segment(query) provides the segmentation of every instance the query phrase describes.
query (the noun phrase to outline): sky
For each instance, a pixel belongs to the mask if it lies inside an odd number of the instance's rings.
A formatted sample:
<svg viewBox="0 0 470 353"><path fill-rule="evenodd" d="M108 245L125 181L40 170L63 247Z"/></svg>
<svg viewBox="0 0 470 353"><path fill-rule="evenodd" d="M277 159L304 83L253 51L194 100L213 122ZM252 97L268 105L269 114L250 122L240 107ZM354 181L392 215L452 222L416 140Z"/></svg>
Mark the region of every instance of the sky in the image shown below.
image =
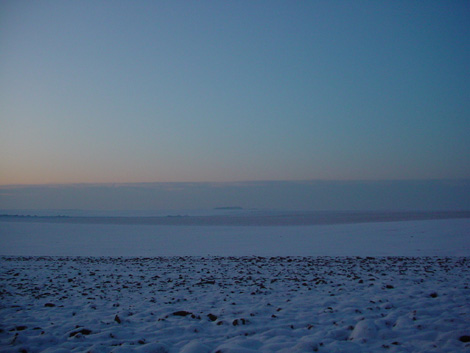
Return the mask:
<svg viewBox="0 0 470 353"><path fill-rule="evenodd" d="M321 180L325 181L432 180L470 180L470 3L466 1L191 1L5 1L0 3L0 185L10 190L10 186L133 183L220 183Z"/></svg>

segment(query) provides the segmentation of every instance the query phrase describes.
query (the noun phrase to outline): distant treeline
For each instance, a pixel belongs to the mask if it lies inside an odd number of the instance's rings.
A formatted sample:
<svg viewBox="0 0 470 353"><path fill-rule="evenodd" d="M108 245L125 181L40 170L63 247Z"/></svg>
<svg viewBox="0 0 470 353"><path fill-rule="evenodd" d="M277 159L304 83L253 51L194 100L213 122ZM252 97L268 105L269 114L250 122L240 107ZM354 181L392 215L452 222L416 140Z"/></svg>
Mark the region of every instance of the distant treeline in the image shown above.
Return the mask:
<svg viewBox="0 0 470 353"><path fill-rule="evenodd" d="M0 215L0 221L7 222L33 222L56 223L103 224L165 225L200 226L281 226L304 225L324 225L381 222L389 222L470 218L470 211L442 212L405 211L399 212L348 212L296 212L276 213L236 215L187 216L183 215L142 217L106 217L42 216Z"/></svg>
<svg viewBox="0 0 470 353"><path fill-rule="evenodd" d="M59 215L55 216L46 216L28 215L18 215L0 214L0 218L69 218L70 216Z"/></svg>

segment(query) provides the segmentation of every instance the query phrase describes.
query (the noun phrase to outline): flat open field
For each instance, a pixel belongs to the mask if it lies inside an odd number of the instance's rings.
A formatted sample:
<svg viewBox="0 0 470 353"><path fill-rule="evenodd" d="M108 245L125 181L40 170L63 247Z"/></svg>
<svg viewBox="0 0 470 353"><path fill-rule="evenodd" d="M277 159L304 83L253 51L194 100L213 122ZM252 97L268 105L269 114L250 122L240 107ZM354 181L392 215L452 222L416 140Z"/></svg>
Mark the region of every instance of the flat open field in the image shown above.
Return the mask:
<svg viewBox="0 0 470 353"><path fill-rule="evenodd" d="M265 226L207 225L159 225L127 223L118 224L86 222L82 218L79 223L69 222L63 223L47 222L47 217L39 222L27 221L0 221L0 255L23 256L206 256L381 256L470 256L470 218L427 220L414 220L387 222L375 222L305 225ZM127 218L120 218L121 223Z"/></svg>
<svg viewBox="0 0 470 353"><path fill-rule="evenodd" d="M387 221L381 220L333 224L241 226L231 225L173 225L85 222L49 222L43 221L0 221L0 352L136 352L159 353L345 352L470 352L470 218Z"/></svg>

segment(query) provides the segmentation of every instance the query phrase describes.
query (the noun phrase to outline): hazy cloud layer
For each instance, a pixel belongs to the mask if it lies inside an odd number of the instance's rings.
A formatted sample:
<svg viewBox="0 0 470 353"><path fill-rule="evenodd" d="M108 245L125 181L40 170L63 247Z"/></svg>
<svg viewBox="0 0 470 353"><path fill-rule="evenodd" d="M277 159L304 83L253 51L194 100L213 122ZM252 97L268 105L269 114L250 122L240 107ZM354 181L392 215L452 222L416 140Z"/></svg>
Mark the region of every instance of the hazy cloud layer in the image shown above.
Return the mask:
<svg viewBox="0 0 470 353"><path fill-rule="evenodd" d="M280 181L225 183L152 183L130 184L88 184L29 186L0 186L0 209L72 209L95 210L135 210L210 209L215 207L238 206L246 208L303 210L470 210L470 180L398 181L312 181L292 182Z"/></svg>

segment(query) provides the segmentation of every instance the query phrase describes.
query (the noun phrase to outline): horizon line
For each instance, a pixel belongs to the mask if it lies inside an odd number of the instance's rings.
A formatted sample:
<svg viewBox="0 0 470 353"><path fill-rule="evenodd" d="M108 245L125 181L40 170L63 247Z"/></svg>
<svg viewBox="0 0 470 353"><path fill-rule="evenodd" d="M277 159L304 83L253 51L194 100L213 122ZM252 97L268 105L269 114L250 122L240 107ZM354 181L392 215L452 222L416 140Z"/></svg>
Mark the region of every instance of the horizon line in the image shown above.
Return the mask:
<svg viewBox="0 0 470 353"><path fill-rule="evenodd" d="M449 182L470 181L470 177L462 177L460 178L427 178L379 179L260 179L233 181L153 181L131 182L61 182L21 184L0 184L0 188L41 187L68 186L117 186L140 185L174 184L184 184L188 185L195 184L237 184L260 183L300 183L323 182L359 183L363 182L434 182L438 181L445 182Z"/></svg>

